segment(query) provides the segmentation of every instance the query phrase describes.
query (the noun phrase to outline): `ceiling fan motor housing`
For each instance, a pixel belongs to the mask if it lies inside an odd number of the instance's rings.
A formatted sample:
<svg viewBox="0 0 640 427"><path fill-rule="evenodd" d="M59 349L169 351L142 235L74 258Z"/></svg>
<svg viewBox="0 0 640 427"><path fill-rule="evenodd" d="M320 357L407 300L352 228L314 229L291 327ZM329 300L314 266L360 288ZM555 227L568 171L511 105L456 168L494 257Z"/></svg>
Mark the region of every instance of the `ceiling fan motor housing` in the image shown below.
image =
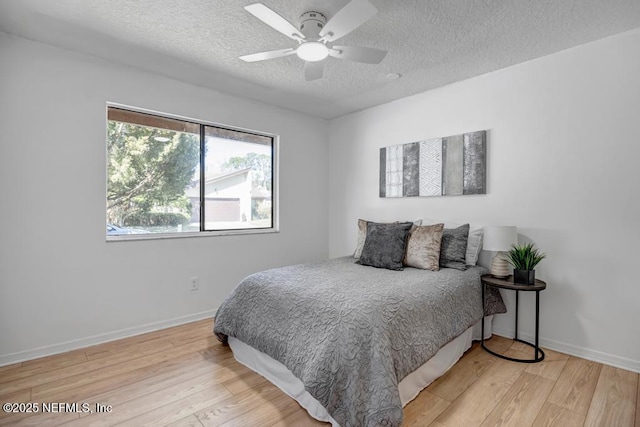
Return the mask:
<svg viewBox="0 0 640 427"><path fill-rule="evenodd" d="M300 32L305 36L306 40L315 40L319 39L319 33L327 22L326 17L321 13L312 11L303 13L300 17Z"/></svg>

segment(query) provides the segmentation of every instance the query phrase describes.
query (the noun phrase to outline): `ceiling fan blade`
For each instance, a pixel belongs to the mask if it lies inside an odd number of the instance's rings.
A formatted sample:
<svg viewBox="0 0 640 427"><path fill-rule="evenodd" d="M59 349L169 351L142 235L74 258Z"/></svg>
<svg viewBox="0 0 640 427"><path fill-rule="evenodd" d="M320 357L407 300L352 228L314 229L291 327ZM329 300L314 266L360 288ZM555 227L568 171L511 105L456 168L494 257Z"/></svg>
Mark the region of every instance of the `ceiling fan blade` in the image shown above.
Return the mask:
<svg viewBox="0 0 640 427"><path fill-rule="evenodd" d="M255 3L244 7L247 11L265 23L286 36L295 40L304 39L304 35L299 30L280 15L264 5L260 3Z"/></svg>
<svg viewBox="0 0 640 427"><path fill-rule="evenodd" d="M308 81L316 80L322 78L323 75L324 61L320 61L316 62L306 62L304 70L305 76L305 80Z"/></svg>
<svg viewBox="0 0 640 427"><path fill-rule="evenodd" d="M386 51L378 49L365 47L334 46L333 46L333 48L329 50L329 55L335 58L370 64L378 64L383 60L387 53Z"/></svg>
<svg viewBox="0 0 640 427"><path fill-rule="evenodd" d="M321 41L332 42L348 34L363 24L370 19L377 13L377 9L367 0L353 0L335 14L326 24L319 33Z"/></svg>
<svg viewBox="0 0 640 427"><path fill-rule="evenodd" d="M290 55L295 53L295 49L291 48L283 49L263 52L241 56L240 59L246 62L254 62L278 58Z"/></svg>

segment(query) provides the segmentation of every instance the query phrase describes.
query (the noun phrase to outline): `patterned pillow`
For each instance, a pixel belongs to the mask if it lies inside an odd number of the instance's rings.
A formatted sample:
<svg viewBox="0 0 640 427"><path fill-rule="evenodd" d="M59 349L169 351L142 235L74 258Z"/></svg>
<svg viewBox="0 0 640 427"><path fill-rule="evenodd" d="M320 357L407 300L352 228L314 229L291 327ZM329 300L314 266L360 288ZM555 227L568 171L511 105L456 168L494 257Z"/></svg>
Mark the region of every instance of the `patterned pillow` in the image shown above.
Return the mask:
<svg viewBox="0 0 640 427"><path fill-rule="evenodd" d="M410 233L407 245L404 263L405 265L417 268L435 271L439 270L440 253L444 224L441 223L433 225L416 227Z"/></svg>
<svg viewBox="0 0 640 427"><path fill-rule="evenodd" d="M364 265L393 270L403 270L403 261L406 242L409 231L414 224L411 222L386 224L382 223L367 222L367 233L366 238L360 258L356 263Z"/></svg>
<svg viewBox="0 0 640 427"><path fill-rule="evenodd" d="M466 255L465 260L467 265L477 265L477 263L482 246L484 230L484 226L476 224L470 224L470 228L468 237ZM445 229L450 228L456 228L464 224L452 222L426 218L428 219L423 219L422 224L430 224L445 223Z"/></svg>
<svg viewBox="0 0 640 427"><path fill-rule="evenodd" d="M358 234L356 247L354 253L354 258L359 259L361 255L364 244L366 239L367 229L367 221L362 219L358 219ZM418 226L421 225L422 221L421 219L413 221L414 226ZM395 223L399 223L397 220Z"/></svg>
<svg viewBox="0 0 640 427"><path fill-rule="evenodd" d="M453 229L444 229L441 244L440 267L453 268L460 270L466 270L466 254L469 231L469 223Z"/></svg>

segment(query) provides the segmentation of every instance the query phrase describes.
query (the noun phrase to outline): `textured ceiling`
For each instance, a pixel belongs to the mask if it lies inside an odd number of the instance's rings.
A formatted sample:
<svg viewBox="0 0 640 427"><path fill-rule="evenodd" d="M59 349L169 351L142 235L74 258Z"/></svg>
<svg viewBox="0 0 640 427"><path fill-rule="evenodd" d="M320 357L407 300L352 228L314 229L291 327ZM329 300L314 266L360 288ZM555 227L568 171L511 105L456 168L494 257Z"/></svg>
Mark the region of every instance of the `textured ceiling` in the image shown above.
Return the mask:
<svg viewBox="0 0 640 427"><path fill-rule="evenodd" d="M262 23L242 8L253 0L224 1L206 0L0 0L0 31L91 54L213 89L258 100L325 118L332 118L492 71L635 28L640 27L640 0L414 0L394 1L370 0L380 12L363 26L338 41L342 45L366 46L388 50L387 57L377 66L327 58L324 78L310 82L304 80L302 61L293 56L257 63L246 63L238 59L240 55L295 46L295 42ZM349 0L262 0L262 2L297 26L299 16L306 11L318 11L330 18ZM402 78L392 80L386 76L397 72Z"/></svg>

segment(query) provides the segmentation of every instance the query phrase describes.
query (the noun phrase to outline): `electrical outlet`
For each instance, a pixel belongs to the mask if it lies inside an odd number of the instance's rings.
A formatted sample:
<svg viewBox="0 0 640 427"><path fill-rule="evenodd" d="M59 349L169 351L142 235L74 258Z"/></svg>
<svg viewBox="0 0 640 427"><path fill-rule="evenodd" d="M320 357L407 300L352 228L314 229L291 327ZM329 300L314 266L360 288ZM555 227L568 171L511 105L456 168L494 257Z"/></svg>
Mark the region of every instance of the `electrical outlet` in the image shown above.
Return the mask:
<svg viewBox="0 0 640 427"><path fill-rule="evenodd" d="M190 280L190 287L191 291L195 291L199 290L199 278L197 277L191 277Z"/></svg>

